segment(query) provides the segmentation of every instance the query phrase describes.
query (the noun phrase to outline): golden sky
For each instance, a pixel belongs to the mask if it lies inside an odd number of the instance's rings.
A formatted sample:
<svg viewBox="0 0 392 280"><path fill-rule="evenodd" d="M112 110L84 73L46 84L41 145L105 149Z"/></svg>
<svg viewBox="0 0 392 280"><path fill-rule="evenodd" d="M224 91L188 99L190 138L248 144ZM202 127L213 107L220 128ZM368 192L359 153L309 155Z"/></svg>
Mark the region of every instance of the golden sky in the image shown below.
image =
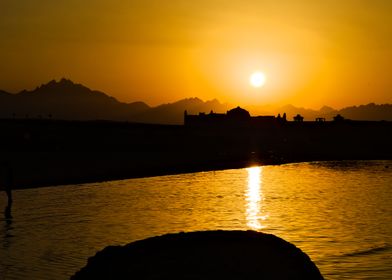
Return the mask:
<svg viewBox="0 0 392 280"><path fill-rule="evenodd" d="M245 106L249 104L291 104L313 108L329 105L337 108L373 102L380 103L392 102L392 0L327 0L323 1L303 0L119 0L0 0L0 89L16 92L25 88L31 89L52 79L65 77L94 89L98 89L126 102L142 100L151 105L172 102L183 98L196 96L205 100L216 98L221 101ZM258 90L249 86L249 76L256 70L264 72L267 77L267 84Z"/></svg>

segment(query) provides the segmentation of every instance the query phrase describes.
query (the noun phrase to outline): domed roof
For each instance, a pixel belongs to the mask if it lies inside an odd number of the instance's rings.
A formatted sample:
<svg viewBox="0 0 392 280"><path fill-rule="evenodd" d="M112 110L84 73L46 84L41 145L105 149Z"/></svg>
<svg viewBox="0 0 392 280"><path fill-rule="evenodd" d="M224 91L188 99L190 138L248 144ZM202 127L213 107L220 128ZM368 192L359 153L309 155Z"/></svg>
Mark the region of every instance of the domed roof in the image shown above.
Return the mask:
<svg viewBox="0 0 392 280"><path fill-rule="evenodd" d="M228 117L240 119L245 119L250 118L250 115L248 111L238 106L238 107L235 108L228 111L227 114Z"/></svg>

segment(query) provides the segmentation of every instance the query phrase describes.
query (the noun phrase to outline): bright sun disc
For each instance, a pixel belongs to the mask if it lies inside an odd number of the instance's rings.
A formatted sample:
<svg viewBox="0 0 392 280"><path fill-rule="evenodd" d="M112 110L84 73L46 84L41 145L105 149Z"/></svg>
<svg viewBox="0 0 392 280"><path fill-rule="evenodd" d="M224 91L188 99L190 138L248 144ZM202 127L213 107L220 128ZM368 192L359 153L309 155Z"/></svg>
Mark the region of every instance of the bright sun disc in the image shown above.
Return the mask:
<svg viewBox="0 0 392 280"><path fill-rule="evenodd" d="M261 72L254 72L250 77L250 84L254 87L259 88L257 87L262 87L265 83L266 82L266 78L264 74Z"/></svg>

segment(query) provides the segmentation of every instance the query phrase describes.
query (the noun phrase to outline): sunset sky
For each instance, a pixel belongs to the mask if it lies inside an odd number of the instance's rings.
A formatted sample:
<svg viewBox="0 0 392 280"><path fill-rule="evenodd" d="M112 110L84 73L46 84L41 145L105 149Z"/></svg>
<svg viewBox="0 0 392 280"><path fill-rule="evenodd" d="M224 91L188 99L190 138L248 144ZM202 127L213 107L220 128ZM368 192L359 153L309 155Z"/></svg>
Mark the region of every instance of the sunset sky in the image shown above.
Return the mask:
<svg viewBox="0 0 392 280"><path fill-rule="evenodd" d="M328 0L324 1L304 0L143 0L126 1L122 0L69 0L65 1L47 0L1 0L0 8L0 89L16 92L26 88L31 89L50 80L65 77L94 89L103 91L122 101L129 102L142 100L151 105L171 102L184 98L196 96L205 100L216 98L221 101L242 105L253 104L293 104L317 109L324 105L338 108L372 102L381 103L392 103L392 0ZM267 84L260 88L254 88L249 83L249 76L256 71L264 72Z"/></svg>

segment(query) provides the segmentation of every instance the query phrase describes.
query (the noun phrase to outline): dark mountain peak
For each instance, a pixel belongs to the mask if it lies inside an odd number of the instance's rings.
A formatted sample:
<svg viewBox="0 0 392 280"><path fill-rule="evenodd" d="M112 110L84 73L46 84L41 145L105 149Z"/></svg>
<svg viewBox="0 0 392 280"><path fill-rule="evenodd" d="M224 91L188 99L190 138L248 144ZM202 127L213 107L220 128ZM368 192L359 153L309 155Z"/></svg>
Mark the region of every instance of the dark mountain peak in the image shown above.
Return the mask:
<svg viewBox="0 0 392 280"><path fill-rule="evenodd" d="M185 98L184 100L192 101L197 102L203 102L200 98L196 97L193 97L189 98Z"/></svg>
<svg viewBox="0 0 392 280"><path fill-rule="evenodd" d="M62 78L59 82L55 83L59 86L64 87L76 87L74 86L81 87L85 87L80 84L77 84L70 80L71 79Z"/></svg>
<svg viewBox="0 0 392 280"><path fill-rule="evenodd" d="M204 104L203 100L200 99L196 97L191 97L193 98L188 98L182 99L178 101L172 103L168 103L157 106L156 108L165 108L169 106L170 107L176 107L193 106L197 106L201 104Z"/></svg>
<svg viewBox="0 0 392 280"><path fill-rule="evenodd" d="M217 105L221 105L221 104L218 99L214 98L216 99L208 100L205 102L206 104Z"/></svg>
<svg viewBox="0 0 392 280"><path fill-rule="evenodd" d="M364 105L347 107L340 110L339 112L341 115L350 119L359 120L392 120L392 104L380 104L370 103L366 105Z"/></svg>
<svg viewBox="0 0 392 280"><path fill-rule="evenodd" d="M319 112L325 114L333 112L336 110L333 108L325 105L321 107L319 111L321 111Z"/></svg>
<svg viewBox="0 0 392 280"><path fill-rule="evenodd" d="M136 102L128 103L124 104L128 109L130 113L129 113L130 115L134 114L138 114L144 112L145 112L151 109L151 107L145 103L140 101L138 101Z"/></svg>
<svg viewBox="0 0 392 280"><path fill-rule="evenodd" d="M298 108L291 104L288 104L281 107L282 110L292 110L301 109L303 108Z"/></svg>
<svg viewBox="0 0 392 280"><path fill-rule="evenodd" d="M84 85L75 83L69 79L63 78L59 80L52 80L30 91L23 90L18 94L12 94L8 97L0 93L0 116L7 117L11 116L15 114L19 116L37 116L50 115L54 118L59 119L86 120L103 119L108 120L131 121L133 115L151 109L148 105L142 102L126 103L119 102L118 100L102 92L90 89Z"/></svg>
<svg viewBox="0 0 392 280"><path fill-rule="evenodd" d="M369 110L373 110L379 108L389 108L389 110L392 106L392 104L387 104L389 103L384 104L368 103L369 104L364 104L357 106L352 106L346 107L340 110L345 110L358 109L362 110L364 109Z"/></svg>
<svg viewBox="0 0 392 280"><path fill-rule="evenodd" d="M69 84L74 84L71 80L63 77L64 78L60 78L62 79L58 82L61 83L69 83L67 84L71 83Z"/></svg>
<svg viewBox="0 0 392 280"><path fill-rule="evenodd" d="M360 105L359 108L362 108L373 109L377 107L381 107L383 105L381 104L379 105L374 103L370 103L365 105Z"/></svg>
<svg viewBox="0 0 392 280"><path fill-rule="evenodd" d="M180 100L174 103L188 103L199 104L204 103L203 100L199 99L201 98L195 97L190 97L192 98L187 98Z"/></svg>
<svg viewBox="0 0 392 280"><path fill-rule="evenodd" d="M207 108L207 111L223 110L221 109L224 108L224 111L229 108L229 105L220 103L219 100L215 99L204 101L202 99L195 97L191 98L188 98L180 100L174 103L164 105L168 105L178 107L192 111L192 110L196 110L205 111Z"/></svg>
<svg viewBox="0 0 392 280"><path fill-rule="evenodd" d="M63 78L57 82L56 80L52 80L45 84L43 84L35 89L33 92L44 91L54 91L58 92L71 91L75 91L75 90L79 91L83 90L84 91L91 91L90 89L80 84L77 84L70 80L65 78Z"/></svg>
<svg viewBox="0 0 392 280"><path fill-rule="evenodd" d="M0 91L0 96L7 96L11 95L11 94L5 91L1 90Z"/></svg>
<svg viewBox="0 0 392 280"><path fill-rule="evenodd" d="M28 91L24 90L17 94L21 97L28 96L32 97L41 98L40 102L46 102L55 98L60 102L64 97L68 100L73 99L76 103L82 100L88 101L88 100L92 101L92 99L96 100L101 100L101 102L106 102L104 101L119 103L116 99L102 92L93 90L81 84L75 83L69 79L63 78L58 81L52 80L45 84L43 84L32 91Z"/></svg>
<svg viewBox="0 0 392 280"><path fill-rule="evenodd" d="M135 101L137 102L126 103L127 105L142 106L146 108L151 108L147 103L140 101Z"/></svg>

